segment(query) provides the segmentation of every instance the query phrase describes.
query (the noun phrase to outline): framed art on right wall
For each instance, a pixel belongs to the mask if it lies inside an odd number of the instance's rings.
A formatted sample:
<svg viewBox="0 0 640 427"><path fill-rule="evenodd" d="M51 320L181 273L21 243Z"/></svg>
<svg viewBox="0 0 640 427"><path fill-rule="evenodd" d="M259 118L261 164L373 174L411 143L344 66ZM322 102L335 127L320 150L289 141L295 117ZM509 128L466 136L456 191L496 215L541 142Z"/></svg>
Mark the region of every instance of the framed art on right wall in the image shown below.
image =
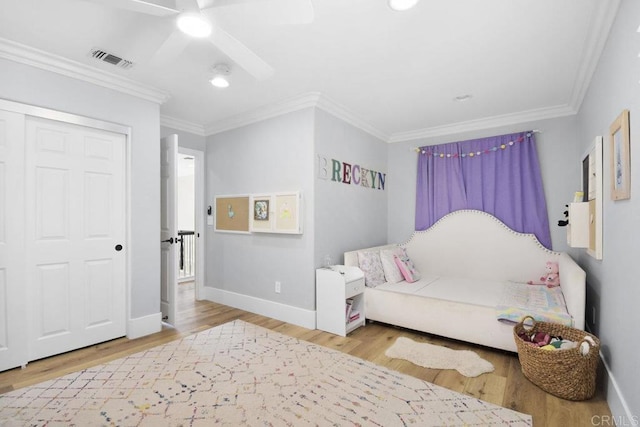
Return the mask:
<svg viewBox="0 0 640 427"><path fill-rule="evenodd" d="M630 199L630 140L629 117L629 110L623 110L621 114L617 117L610 127L610 146L611 168L611 198L614 200Z"/></svg>

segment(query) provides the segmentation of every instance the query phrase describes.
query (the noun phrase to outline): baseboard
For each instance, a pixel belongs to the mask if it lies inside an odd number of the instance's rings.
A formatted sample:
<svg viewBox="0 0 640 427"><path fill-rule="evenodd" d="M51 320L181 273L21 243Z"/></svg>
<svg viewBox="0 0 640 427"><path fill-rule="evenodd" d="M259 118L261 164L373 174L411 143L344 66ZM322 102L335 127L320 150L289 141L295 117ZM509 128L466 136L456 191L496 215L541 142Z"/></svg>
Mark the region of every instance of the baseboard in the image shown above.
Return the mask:
<svg viewBox="0 0 640 427"><path fill-rule="evenodd" d="M310 329L316 329L316 314L314 310L308 310L276 302L210 287L205 286L203 289L203 299L240 309L265 316Z"/></svg>
<svg viewBox="0 0 640 427"><path fill-rule="evenodd" d="M639 426L640 420L639 416L632 413L604 356L600 350L599 355L605 369L603 373L607 377L601 382L605 388L605 396L612 415L613 420L598 419L593 421L594 425L599 425L603 426L607 425L628 426ZM586 324L586 330L591 333L594 333L589 324Z"/></svg>
<svg viewBox="0 0 640 427"><path fill-rule="evenodd" d="M640 422L639 416L632 413L606 361L601 351L600 353L600 357L604 365L606 378L604 383L606 388L606 399L612 414L613 420L599 420L593 425L614 425L613 423L618 426L638 426Z"/></svg>
<svg viewBox="0 0 640 427"><path fill-rule="evenodd" d="M127 331L127 338L133 339L152 334L161 331L162 325L162 316L161 311L153 314L128 320Z"/></svg>

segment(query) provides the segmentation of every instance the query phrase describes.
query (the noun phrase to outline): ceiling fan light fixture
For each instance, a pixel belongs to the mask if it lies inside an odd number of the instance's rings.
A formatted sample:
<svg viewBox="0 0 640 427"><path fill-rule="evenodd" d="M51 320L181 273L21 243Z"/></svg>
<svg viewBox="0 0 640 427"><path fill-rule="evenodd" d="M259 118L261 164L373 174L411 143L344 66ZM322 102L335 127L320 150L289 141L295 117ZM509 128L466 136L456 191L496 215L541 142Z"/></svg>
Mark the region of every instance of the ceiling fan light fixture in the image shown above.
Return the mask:
<svg viewBox="0 0 640 427"><path fill-rule="evenodd" d="M229 76L230 72L229 66L225 64L219 64L213 67L213 75L211 79L210 78L210 82L214 87L221 88L226 88L230 86Z"/></svg>
<svg viewBox="0 0 640 427"><path fill-rule="evenodd" d="M213 77L210 81L210 82L214 87L221 88L225 88L229 87L230 84L227 78L223 76L218 75Z"/></svg>
<svg viewBox="0 0 640 427"><path fill-rule="evenodd" d="M200 13L193 13L187 12L179 15L177 19L177 26L182 32L192 37L201 38L208 37L212 31L212 26L210 21L205 16Z"/></svg>
<svg viewBox="0 0 640 427"><path fill-rule="evenodd" d="M389 6L392 10L397 11L404 11L413 8L418 2L418 0L389 0Z"/></svg>

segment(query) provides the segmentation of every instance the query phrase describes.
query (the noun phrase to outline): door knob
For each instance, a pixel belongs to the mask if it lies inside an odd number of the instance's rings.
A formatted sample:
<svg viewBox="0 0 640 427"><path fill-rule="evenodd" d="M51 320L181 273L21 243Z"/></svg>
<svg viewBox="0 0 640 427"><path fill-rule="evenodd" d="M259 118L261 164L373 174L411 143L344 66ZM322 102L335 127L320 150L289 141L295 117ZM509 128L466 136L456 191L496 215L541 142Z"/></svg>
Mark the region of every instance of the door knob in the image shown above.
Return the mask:
<svg viewBox="0 0 640 427"><path fill-rule="evenodd" d="M117 244L115 247L116 252L117 251L121 251L123 247L121 244Z"/></svg>
<svg viewBox="0 0 640 427"><path fill-rule="evenodd" d="M172 236L170 239L160 241L163 242L161 243L167 242L171 244L175 243L174 242L174 240Z"/></svg>

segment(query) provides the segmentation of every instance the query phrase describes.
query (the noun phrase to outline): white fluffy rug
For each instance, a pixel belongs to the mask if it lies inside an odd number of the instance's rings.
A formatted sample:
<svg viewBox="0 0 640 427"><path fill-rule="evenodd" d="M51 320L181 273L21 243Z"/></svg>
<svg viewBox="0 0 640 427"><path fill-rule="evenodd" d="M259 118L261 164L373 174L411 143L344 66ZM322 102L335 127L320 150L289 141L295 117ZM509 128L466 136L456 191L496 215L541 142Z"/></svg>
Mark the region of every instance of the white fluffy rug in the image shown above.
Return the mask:
<svg viewBox="0 0 640 427"><path fill-rule="evenodd" d="M489 362L483 359L474 352L467 350L453 350L445 347L424 343L418 343L406 337L399 337L396 341L385 353L389 357L407 360L417 365L428 368L437 369L455 369L461 374L468 377L475 377L485 373L494 371L494 366Z"/></svg>

